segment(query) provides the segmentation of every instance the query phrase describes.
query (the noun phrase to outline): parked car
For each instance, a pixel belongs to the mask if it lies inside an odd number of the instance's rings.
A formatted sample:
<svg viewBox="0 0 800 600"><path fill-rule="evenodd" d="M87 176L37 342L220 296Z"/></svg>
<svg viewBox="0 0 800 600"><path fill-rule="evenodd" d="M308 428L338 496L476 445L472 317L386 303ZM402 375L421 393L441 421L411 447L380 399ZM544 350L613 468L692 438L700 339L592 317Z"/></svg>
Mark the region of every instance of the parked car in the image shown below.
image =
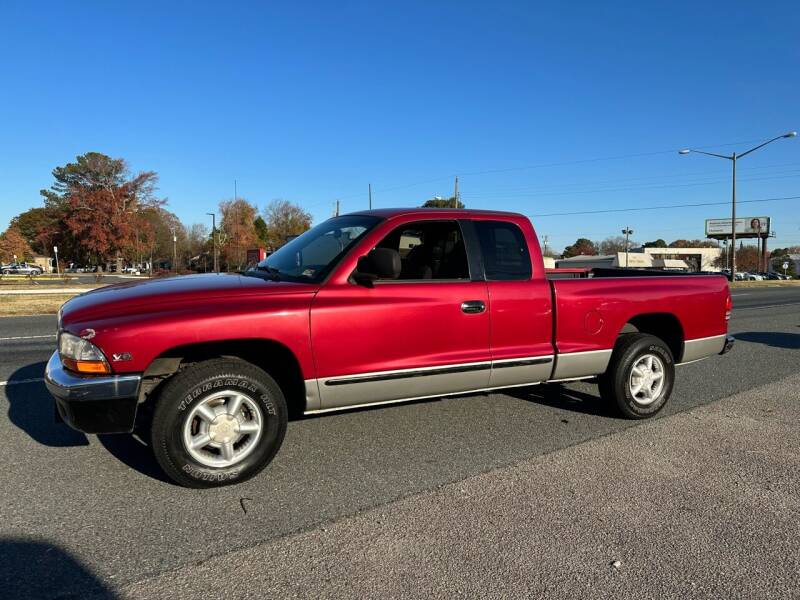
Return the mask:
<svg viewBox="0 0 800 600"><path fill-rule="evenodd" d="M761 275L757 273L749 272L745 272L747 273L744 273L745 280L752 281L760 281L764 279L765 278Z"/></svg>
<svg viewBox="0 0 800 600"><path fill-rule="evenodd" d="M36 276L41 275L43 271L42 268L37 265L32 265L24 262L22 263L14 263L3 266L0 272L5 275L10 274L16 274Z"/></svg>
<svg viewBox="0 0 800 600"><path fill-rule="evenodd" d="M133 274L137 275L141 274L139 268L131 266L127 267L125 267L122 272L128 274Z"/></svg>
<svg viewBox="0 0 800 600"><path fill-rule="evenodd" d="M439 209L374 210L332 218L294 239L245 274L197 275L114 285L77 296L63 305L58 322L58 348L46 366L45 379L63 420L85 433L122 433L140 427L149 439L159 465L175 482L188 487L212 487L243 481L263 470L282 445L289 413L309 414L552 381L597 378L601 398L632 420L653 417L667 404L675 381L675 365L726 353L734 342L726 333L732 304L727 280L719 275L666 275L610 269L594 270L580 278L548 279L538 240L529 219L513 213ZM401 240L414 236L418 243L401 246Z"/></svg>

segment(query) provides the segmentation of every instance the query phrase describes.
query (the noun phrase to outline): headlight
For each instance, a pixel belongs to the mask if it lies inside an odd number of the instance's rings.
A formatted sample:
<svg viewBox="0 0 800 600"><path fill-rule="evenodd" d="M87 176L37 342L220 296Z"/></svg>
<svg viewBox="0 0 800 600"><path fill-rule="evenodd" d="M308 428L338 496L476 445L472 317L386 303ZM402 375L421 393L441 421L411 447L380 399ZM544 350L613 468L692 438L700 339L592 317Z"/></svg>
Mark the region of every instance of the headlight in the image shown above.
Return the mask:
<svg viewBox="0 0 800 600"><path fill-rule="evenodd" d="M110 373L110 368L102 352L94 345L89 341L68 333L62 332L59 337L59 353L65 367L73 371L81 373Z"/></svg>

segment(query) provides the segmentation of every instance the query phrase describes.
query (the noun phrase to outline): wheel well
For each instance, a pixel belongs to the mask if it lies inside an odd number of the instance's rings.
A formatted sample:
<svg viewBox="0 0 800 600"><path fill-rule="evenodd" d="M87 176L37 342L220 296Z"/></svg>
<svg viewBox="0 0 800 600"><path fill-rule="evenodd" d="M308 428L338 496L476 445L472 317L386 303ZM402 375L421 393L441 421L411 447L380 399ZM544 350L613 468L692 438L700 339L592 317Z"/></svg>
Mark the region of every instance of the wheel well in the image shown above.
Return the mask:
<svg viewBox="0 0 800 600"><path fill-rule="evenodd" d="M257 366L274 378L284 393L290 418L301 416L305 408L306 395L304 379L298 362L294 355L286 346L274 341L245 339L208 342L181 346L168 350L154 359L143 374L143 378L146 383L140 401L144 401L168 377L191 364L214 358L229 357L239 358Z"/></svg>
<svg viewBox="0 0 800 600"><path fill-rule="evenodd" d="M680 362L683 346L684 334L681 322L671 313L653 313L649 314L638 315L630 319L623 327L620 332L620 336L630 333L644 333L652 335L662 340L670 349L676 362Z"/></svg>

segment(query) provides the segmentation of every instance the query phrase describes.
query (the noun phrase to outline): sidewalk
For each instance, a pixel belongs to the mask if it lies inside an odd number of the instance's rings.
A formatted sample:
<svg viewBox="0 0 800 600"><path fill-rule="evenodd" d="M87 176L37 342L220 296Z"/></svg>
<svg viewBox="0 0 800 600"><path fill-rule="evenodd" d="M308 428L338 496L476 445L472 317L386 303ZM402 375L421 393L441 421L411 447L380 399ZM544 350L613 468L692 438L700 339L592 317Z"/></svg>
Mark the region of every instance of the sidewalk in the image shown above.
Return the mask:
<svg viewBox="0 0 800 600"><path fill-rule="evenodd" d="M494 471L275 542L228 554L131 585L119 591L127 598L251 597L343 598L452 597L477 598L800 598L800 408L800 375L692 411L647 423L502 470Z"/></svg>

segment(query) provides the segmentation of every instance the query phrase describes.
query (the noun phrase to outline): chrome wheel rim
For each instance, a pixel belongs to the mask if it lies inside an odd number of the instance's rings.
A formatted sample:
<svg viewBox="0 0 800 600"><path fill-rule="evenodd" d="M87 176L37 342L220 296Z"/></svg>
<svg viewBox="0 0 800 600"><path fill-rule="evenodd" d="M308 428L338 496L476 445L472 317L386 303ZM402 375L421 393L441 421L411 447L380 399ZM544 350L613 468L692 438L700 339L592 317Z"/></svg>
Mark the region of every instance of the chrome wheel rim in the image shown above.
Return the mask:
<svg viewBox="0 0 800 600"><path fill-rule="evenodd" d="M242 461L254 451L262 434L264 421L261 409L253 398L237 390L224 390L209 396L196 405L185 419L183 429L183 440L184 448L192 458L201 464L209 467L224 468L232 466Z"/></svg>
<svg viewBox="0 0 800 600"><path fill-rule="evenodd" d="M658 400L664 388L665 378L665 371L664 364L661 358L653 354L645 354L635 361L629 377L629 390L632 397L638 404L646 406Z"/></svg>

